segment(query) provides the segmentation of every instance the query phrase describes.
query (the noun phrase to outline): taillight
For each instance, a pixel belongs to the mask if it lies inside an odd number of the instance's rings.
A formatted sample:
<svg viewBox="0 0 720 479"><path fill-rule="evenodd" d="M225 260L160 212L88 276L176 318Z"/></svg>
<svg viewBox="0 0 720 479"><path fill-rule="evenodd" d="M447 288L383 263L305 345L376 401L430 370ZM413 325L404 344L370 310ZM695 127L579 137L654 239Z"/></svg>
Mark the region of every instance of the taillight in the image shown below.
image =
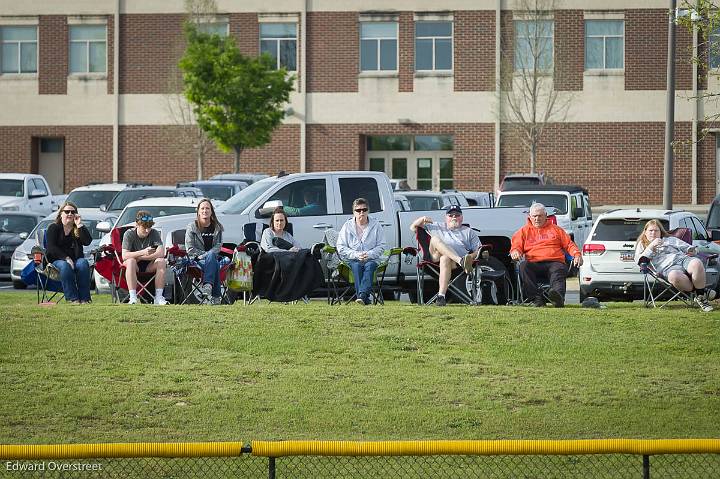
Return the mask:
<svg viewBox="0 0 720 479"><path fill-rule="evenodd" d="M601 244L591 244L585 243L582 250L583 255L602 255L605 251L605 246Z"/></svg>
<svg viewBox="0 0 720 479"><path fill-rule="evenodd" d="M557 217L554 215L550 215L547 217L548 223L549 221L552 225L553 224L557 225Z"/></svg>

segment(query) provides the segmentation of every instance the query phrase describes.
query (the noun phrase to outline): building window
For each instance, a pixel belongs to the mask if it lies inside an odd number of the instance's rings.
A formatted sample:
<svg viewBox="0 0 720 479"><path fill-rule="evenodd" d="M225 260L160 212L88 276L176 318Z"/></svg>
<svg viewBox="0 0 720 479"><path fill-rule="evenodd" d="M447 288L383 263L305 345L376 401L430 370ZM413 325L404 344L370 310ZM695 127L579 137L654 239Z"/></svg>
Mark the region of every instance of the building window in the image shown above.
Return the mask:
<svg viewBox="0 0 720 479"><path fill-rule="evenodd" d="M267 53L274 59L277 69L284 68L289 71L297 71L297 23L260 23L260 47L261 53Z"/></svg>
<svg viewBox="0 0 720 479"><path fill-rule="evenodd" d="M215 34L221 37L228 37L229 25L227 21L216 21L214 22L201 22L197 23L197 28L198 32L206 34L211 35Z"/></svg>
<svg viewBox="0 0 720 479"><path fill-rule="evenodd" d="M453 41L452 22L442 21L419 21L415 23L415 71L448 71L452 70L452 59L453 55L452 44Z"/></svg>
<svg viewBox="0 0 720 479"><path fill-rule="evenodd" d="M514 22L516 43L515 41L515 70L529 70L533 69L544 70L550 70L553 66L553 44L554 22L551 20L518 20Z"/></svg>
<svg viewBox="0 0 720 479"><path fill-rule="evenodd" d="M624 68L624 21L620 20L587 20L585 23L585 69L620 69Z"/></svg>
<svg viewBox="0 0 720 479"><path fill-rule="evenodd" d="M361 44L361 71L397 71L397 22L364 22L360 24Z"/></svg>
<svg viewBox="0 0 720 479"><path fill-rule="evenodd" d="M454 189L453 174L453 158L442 158L442 156L439 160L439 186L441 190L446 189Z"/></svg>
<svg viewBox="0 0 720 479"><path fill-rule="evenodd" d="M2 26L0 29L0 42L2 46L0 50L1 65L2 65L1 73L6 74L37 73L37 26Z"/></svg>
<svg viewBox="0 0 720 479"><path fill-rule="evenodd" d="M105 73L107 61L106 56L106 25L69 25L70 51L70 73Z"/></svg>
<svg viewBox="0 0 720 479"><path fill-rule="evenodd" d="M709 38L708 47L709 67L715 69L720 68L720 26L711 31Z"/></svg>
<svg viewBox="0 0 720 479"><path fill-rule="evenodd" d="M394 136L368 136L366 140L366 147L368 151L406 151L410 150L411 146L412 137L406 136Z"/></svg>
<svg viewBox="0 0 720 479"><path fill-rule="evenodd" d="M452 151L454 146L453 135L423 135L414 137L414 147L415 151Z"/></svg>

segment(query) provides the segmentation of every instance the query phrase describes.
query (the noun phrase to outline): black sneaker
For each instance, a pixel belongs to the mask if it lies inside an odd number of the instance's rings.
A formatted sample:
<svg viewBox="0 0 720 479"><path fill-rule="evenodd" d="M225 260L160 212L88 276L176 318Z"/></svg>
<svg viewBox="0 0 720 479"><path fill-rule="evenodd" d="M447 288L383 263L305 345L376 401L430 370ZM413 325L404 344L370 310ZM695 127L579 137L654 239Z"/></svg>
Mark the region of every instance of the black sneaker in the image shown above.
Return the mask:
<svg viewBox="0 0 720 479"><path fill-rule="evenodd" d="M533 307L545 307L545 302L543 298L541 297L536 297L530 305Z"/></svg>
<svg viewBox="0 0 720 479"><path fill-rule="evenodd" d="M447 302L446 301L446 297L443 295L438 295L435 302L437 306L446 306Z"/></svg>
<svg viewBox="0 0 720 479"><path fill-rule="evenodd" d="M551 302L555 308L560 308L564 307L564 299L562 295L558 292L554 290L551 289L548 293L549 298Z"/></svg>

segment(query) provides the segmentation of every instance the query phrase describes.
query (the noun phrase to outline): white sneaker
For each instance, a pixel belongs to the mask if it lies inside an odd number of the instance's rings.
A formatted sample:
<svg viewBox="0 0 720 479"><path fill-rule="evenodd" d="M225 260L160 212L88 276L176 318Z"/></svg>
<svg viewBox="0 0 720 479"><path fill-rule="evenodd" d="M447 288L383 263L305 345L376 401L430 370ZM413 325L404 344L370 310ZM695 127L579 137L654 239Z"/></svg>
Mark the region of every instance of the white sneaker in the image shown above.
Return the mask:
<svg viewBox="0 0 720 479"><path fill-rule="evenodd" d="M157 305L167 305L168 303L164 296L156 296L154 300L154 304Z"/></svg>
<svg viewBox="0 0 720 479"><path fill-rule="evenodd" d="M706 291L706 299L709 301L711 301L715 299L717 295L716 291L713 289L711 289Z"/></svg>
<svg viewBox="0 0 720 479"><path fill-rule="evenodd" d="M709 312L713 311L714 308L710 305L708 301L704 295L697 295L695 298L695 302L703 312Z"/></svg>
<svg viewBox="0 0 720 479"><path fill-rule="evenodd" d="M212 285L209 283L206 283L202 284L200 289L204 298L210 298L212 293Z"/></svg>
<svg viewBox="0 0 720 479"><path fill-rule="evenodd" d="M223 298L214 296L210 298L210 305L214 306L221 305L222 301L222 299Z"/></svg>
<svg viewBox="0 0 720 479"><path fill-rule="evenodd" d="M138 304L138 302L137 298L130 298L127 304L134 305L134 304Z"/></svg>

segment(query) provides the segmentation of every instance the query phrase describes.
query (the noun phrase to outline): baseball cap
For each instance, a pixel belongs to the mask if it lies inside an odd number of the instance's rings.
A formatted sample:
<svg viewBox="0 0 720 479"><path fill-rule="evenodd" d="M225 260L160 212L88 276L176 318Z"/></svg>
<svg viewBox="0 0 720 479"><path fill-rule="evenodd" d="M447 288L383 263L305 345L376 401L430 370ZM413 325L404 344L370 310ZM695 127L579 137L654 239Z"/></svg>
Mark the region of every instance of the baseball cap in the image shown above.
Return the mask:
<svg viewBox="0 0 720 479"><path fill-rule="evenodd" d="M456 205L452 205L446 212L446 215L451 215L449 214L456 213L462 215L462 211L460 207Z"/></svg>

